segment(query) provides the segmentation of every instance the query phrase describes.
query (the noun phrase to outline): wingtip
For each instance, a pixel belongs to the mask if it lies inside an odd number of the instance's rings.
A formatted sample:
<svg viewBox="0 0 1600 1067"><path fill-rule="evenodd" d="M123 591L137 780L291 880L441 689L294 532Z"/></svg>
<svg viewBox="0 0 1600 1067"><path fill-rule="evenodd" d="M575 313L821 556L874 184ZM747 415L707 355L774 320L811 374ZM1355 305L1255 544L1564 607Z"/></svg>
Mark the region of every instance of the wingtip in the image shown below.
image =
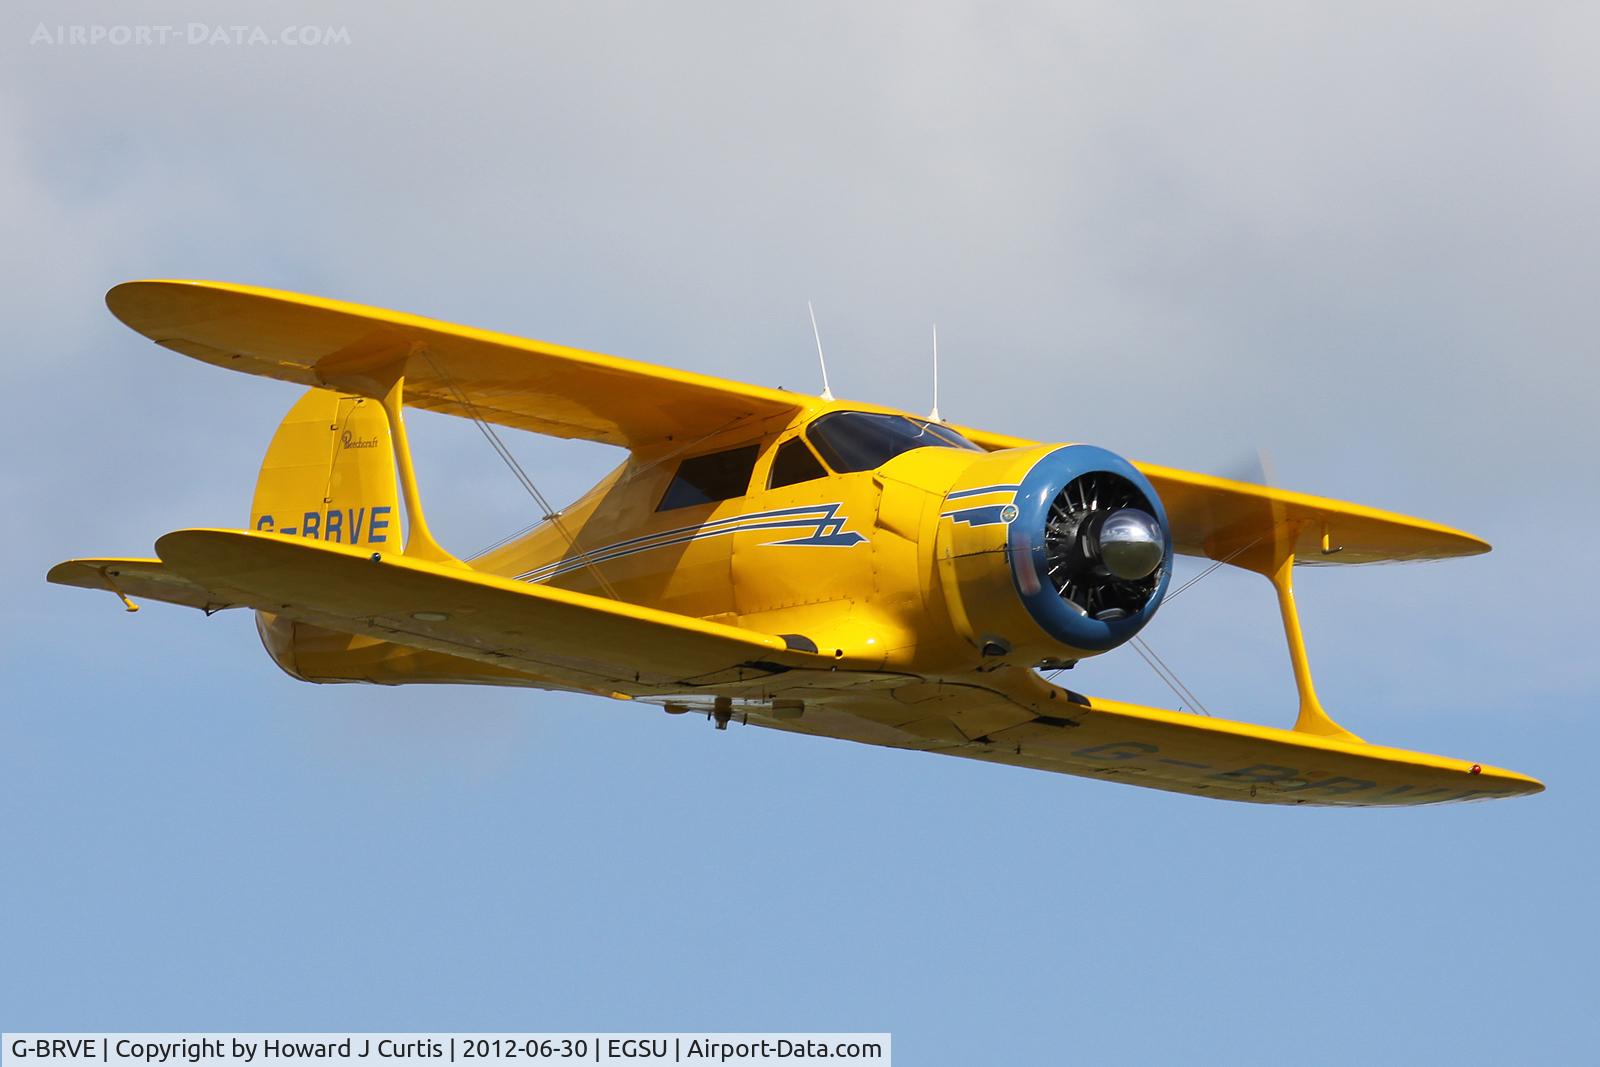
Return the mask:
<svg viewBox="0 0 1600 1067"><path fill-rule="evenodd" d="M244 529L221 527L186 527L171 531L158 537L154 544L156 555L164 561L175 552L196 544L236 541L241 538L248 539L272 539L272 536Z"/></svg>
<svg viewBox="0 0 1600 1067"><path fill-rule="evenodd" d="M1485 554L1493 550L1492 544L1483 538L1469 532L1453 527L1441 524L1434 524L1441 533L1447 534L1459 542L1460 550L1455 555L1464 557Z"/></svg>
<svg viewBox="0 0 1600 1067"><path fill-rule="evenodd" d="M111 287L105 294L105 302L114 312L117 304L124 302L130 297L150 287L162 286L208 284L192 280L151 278L142 278L123 281Z"/></svg>
<svg viewBox="0 0 1600 1067"><path fill-rule="evenodd" d="M1544 782L1533 777L1512 772L1506 772L1508 776L1516 785L1520 787L1520 792L1516 795L1534 795L1546 791L1547 787Z"/></svg>
<svg viewBox="0 0 1600 1067"><path fill-rule="evenodd" d="M1546 785L1541 781L1528 775L1498 767L1474 764L1470 772L1475 777L1480 777L1487 784L1492 783L1499 788L1493 791L1487 791L1493 796L1511 798L1535 795L1546 791Z"/></svg>
<svg viewBox="0 0 1600 1067"><path fill-rule="evenodd" d="M148 280L130 280L118 284L106 291L104 301L108 309L118 320L128 324L127 314L130 303L136 296L140 288L149 284Z"/></svg>
<svg viewBox="0 0 1600 1067"><path fill-rule="evenodd" d="M178 284L171 280L161 279L137 279L116 284L105 293L104 301L109 311L120 321L131 328L143 332L138 321L141 317L141 310L146 304L150 296L161 287Z"/></svg>
<svg viewBox="0 0 1600 1067"><path fill-rule="evenodd" d="M68 586L78 586L81 582L73 580L82 576L86 567L86 561L78 559L69 559L55 564L47 572L45 576L47 583Z"/></svg>
<svg viewBox="0 0 1600 1067"><path fill-rule="evenodd" d="M136 330L140 328L136 320L141 317L141 312L155 298L162 294L170 294L175 290L226 290L243 291L251 288L221 281L200 279L147 278L124 281L113 286L105 293L104 300L107 307L115 317Z"/></svg>

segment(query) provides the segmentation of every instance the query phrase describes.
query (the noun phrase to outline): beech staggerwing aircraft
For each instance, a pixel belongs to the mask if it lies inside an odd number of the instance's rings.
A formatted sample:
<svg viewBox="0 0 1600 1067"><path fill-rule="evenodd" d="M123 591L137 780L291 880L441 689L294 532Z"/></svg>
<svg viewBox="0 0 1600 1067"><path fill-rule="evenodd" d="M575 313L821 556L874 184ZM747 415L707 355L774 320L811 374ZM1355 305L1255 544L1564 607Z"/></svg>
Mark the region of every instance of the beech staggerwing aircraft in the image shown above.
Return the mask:
<svg viewBox="0 0 1600 1067"><path fill-rule="evenodd" d="M1326 714L1314 690L1291 583L1293 566L1441 559L1487 552L1484 541L1443 525L1339 501L1143 463L1085 444L1040 443L877 406L764 388L349 303L226 283L159 280L122 283L106 296L114 315L158 344L210 364L306 386L270 440L245 527L176 530L155 541L155 557L73 559L50 570L49 581L88 588L204 609L251 608L265 649L284 672L310 682L500 684L583 693L805 734L956 756L1237 801L1318 805L1408 805L1523 795L1543 789L1535 779L1480 763L1368 744ZM1167 596L1175 552L1258 572L1276 592L1299 702L1292 728L1278 728L1082 695L1044 677L1135 640ZM403 415L406 405L504 427L619 446L627 458L581 499L501 546L465 561L438 544L426 520Z"/></svg>

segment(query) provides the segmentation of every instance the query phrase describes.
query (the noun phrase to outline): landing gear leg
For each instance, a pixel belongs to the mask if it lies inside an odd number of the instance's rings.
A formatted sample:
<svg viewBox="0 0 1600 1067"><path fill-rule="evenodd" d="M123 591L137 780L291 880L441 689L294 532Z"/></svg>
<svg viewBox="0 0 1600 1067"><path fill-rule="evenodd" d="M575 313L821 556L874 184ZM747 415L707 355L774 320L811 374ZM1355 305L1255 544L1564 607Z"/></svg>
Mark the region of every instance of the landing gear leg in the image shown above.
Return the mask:
<svg viewBox="0 0 1600 1067"><path fill-rule="evenodd" d="M731 698L724 696L716 698L713 711L716 730L726 730L732 715L732 705Z"/></svg>

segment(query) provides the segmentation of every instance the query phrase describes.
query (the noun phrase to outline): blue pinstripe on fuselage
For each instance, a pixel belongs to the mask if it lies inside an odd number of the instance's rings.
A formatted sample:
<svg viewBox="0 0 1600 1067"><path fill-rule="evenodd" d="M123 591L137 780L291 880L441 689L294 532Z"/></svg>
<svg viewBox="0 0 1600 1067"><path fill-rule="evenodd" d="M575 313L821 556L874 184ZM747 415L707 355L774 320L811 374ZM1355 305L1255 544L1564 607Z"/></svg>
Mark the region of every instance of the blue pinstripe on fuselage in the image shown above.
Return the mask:
<svg viewBox="0 0 1600 1067"><path fill-rule="evenodd" d="M835 502L750 513L632 538L546 564L516 576L519 581L542 582L590 565L601 564L656 549L742 532L766 530L793 530L808 531L800 536L764 542L764 546L852 547L868 540L863 534L843 529L849 518L839 514L842 503Z"/></svg>

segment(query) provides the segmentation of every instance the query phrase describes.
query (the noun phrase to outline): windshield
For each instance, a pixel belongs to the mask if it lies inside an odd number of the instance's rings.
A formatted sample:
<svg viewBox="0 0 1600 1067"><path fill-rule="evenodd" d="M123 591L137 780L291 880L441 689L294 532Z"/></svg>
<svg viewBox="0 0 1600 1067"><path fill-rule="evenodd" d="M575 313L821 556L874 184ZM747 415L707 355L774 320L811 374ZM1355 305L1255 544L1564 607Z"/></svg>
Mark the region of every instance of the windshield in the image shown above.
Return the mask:
<svg viewBox="0 0 1600 1067"><path fill-rule="evenodd" d="M816 419L807 429L806 434L829 467L841 474L875 469L897 455L920 447L943 447L982 451L979 447L947 427L898 415L858 412L834 412Z"/></svg>

